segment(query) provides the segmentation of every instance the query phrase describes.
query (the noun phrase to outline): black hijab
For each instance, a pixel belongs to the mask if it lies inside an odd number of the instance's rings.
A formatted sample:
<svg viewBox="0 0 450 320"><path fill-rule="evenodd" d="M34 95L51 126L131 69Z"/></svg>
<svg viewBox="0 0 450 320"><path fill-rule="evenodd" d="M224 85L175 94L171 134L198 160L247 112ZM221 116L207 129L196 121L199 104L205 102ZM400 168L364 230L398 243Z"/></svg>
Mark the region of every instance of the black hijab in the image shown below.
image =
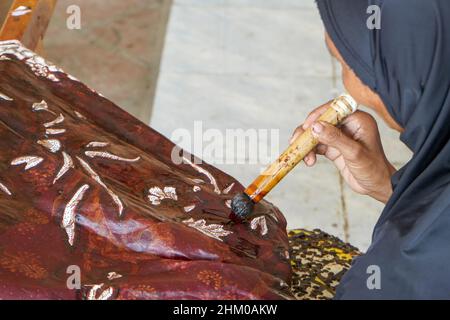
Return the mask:
<svg viewBox="0 0 450 320"><path fill-rule="evenodd" d="M394 192L375 226L371 245L366 254L356 259L352 267L344 277L338 289L336 299L398 299L450 298L450 0L317 0L318 6L327 31L343 58L365 84L380 95L390 114L405 129L400 138L413 152L413 157L392 179ZM381 28L370 30L367 25L367 19L371 16L367 12L369 5L378 5L381 10ZM377 272L378 267L380 271L381 289L369 289L367 281L373 284L371 275Z"/></svg>

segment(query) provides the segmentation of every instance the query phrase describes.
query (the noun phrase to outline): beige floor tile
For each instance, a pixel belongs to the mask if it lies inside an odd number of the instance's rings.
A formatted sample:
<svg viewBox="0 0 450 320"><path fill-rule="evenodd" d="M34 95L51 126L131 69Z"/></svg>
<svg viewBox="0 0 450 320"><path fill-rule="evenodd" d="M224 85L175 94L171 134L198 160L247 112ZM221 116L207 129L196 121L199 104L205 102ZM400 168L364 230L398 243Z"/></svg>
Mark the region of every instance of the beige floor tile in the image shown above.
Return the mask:
<svg viewBox="0 0 450 320"><path fill-rule="evenodd" d="M148 123L152 108L164 38L166 24L168 17L171 0L134 0L130 1L112 0L107 4L103 1L71 0L59 0L45 40L45 48L47 57L58 65L107 97L143 121ZM67 15L66 10L69 5L78 5L81 9L81 30L69 30L66 26Z"/></svg>
<svg viewBox="0 0 450 320"><path fill-rule="evenodd" d="M274 10L269 8L174 6L170 22L162 68L164 72L173 73L232 74L238 74L264 76L331 76L330 59L323 40L323 28L320 23L320 19L316 9L298 9Z"/></svg>

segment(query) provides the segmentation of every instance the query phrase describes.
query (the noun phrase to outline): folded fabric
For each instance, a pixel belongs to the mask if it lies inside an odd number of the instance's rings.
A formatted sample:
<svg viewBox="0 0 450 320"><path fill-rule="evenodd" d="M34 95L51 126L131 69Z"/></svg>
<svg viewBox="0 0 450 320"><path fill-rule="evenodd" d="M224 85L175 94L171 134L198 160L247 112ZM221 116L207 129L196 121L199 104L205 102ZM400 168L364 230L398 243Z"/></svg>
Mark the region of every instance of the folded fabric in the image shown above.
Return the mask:
<svg viewBox="0 0 450 320"><path fill-rule="evenodd" d="M235 179L180 150L168 140L71 76L25 48L18 41L0 42L0 299L292 299L289 287L291 272L285 219L278 209L266 201L258 205L252 218L242 223L230 222L230 198L244 189Z"/></svg>

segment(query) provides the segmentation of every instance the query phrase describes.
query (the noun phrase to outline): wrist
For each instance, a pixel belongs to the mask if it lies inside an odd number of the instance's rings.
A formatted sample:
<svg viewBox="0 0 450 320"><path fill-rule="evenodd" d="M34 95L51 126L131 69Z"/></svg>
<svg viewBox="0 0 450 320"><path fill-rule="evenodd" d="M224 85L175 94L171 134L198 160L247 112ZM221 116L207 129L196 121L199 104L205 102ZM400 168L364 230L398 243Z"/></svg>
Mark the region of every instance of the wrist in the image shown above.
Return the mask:
<svg viewBox="0 0 450 320"><path fill-rule="evenodd" d="M393 166L389 163L387 163L387 168L386 172L383 176L382 182L380 183L380 187L370 195L370 196L379 201L386 204L392 195L393 191L391 180L392 177L395 173L397 171L394 166Z"/></svg>

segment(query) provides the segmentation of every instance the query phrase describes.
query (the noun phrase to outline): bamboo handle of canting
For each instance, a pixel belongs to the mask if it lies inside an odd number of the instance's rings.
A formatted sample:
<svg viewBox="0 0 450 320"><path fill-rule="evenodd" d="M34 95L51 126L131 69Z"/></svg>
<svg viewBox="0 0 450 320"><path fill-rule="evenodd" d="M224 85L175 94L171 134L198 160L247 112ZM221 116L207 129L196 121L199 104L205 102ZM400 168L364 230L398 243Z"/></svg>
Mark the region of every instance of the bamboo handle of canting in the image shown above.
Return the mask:
<svg viewBox="0 0 450 320"><path fill-rule="evenodd" d="M318 145L318 141L313 135L310 127L304 133L294 140L292 144L287 148L277 160L273 163L259 176L255 180L245 191L245 192L254 203L258 203L267 194L310 152ZM320 116L319 121L327 122L335 126L339 125L345 118L356 111L357 107L356 101L349 94L343 94L332 102L329 108Z"/></svg>

